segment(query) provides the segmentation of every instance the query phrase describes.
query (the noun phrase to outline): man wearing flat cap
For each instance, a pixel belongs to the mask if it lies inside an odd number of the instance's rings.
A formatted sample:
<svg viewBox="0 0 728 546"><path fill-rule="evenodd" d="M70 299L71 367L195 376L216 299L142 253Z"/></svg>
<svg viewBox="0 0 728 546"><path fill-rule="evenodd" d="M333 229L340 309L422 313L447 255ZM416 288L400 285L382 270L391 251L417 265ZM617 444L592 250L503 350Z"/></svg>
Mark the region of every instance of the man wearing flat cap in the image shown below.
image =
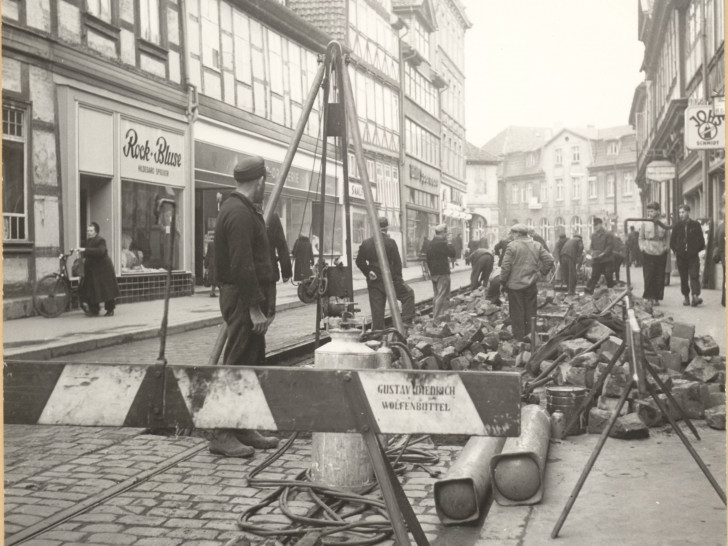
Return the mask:
<svg viewBox="0 0 728 546"><path fill-rule="evenodd" d="M275 282L268 237L264 219L256 205L263 202L266 174L265 161L260 157L251 157L239 161L233 172L237 187L222 204L217 217L214 240L215 248L215 266L220 289L219 302L222 316L227 325L228 337L224 353L224 365L259 365L265 362L265 335L268 325L268 299L271 285ZM211 452L229 457L251 457L255 447L262 449L277 447L278 441L275 437L266 437L254 430L215 430L208 446Z"/></svg>
<svg viewBox="0 0 728 546"><path fill-rule="evenodd" d="M427 254L427 260L433 286L433 321L437 322L442 316L449 305L451 280L450 275L450 261L455 259L457 252L455 247L450 241L446 224L441 224L435 227L435 234L430 244Z"/></svg>
<svg viewBox="0 0 728 546"><path fill-rule="evenodd" d="M373 330L381 330L385 328L384 314L387 299L375 244L373 236L361 242L355 262L366 278L368 290ZM379 228L382 235L385 249L397 299L402 303L401 315L405 325L411 325L415 314L414 291L404 281L402 275L402 264L400 254L395 241L388 234L389 223L387 218L383 216L378 219Z"/></svg>
<svg viewBox="0 0 728 546"><path fill-rule="evenodd" d="M548 275L554 265L554 260L551 254L539 243L528 236L528 227L523 224L516 224L511 227L513 239L506 247L501 269L501 284L508 294L509 310L511 320L512 334L516 340L521 341L530 333L530 326L531 318L536 316L537 310L537 282L540 276Z"/></svg>
<svg viewBox="0 0 728 546"><path fill-rule="evenodd" d="M595 218L593 222L594 230L591 239L590 253L592 257L592 273L585 289L586 294L592 294L602 275L604 275L608 289L616 285L613 277L615 260L616 236L611 232L606 230L602 218Z"/></svg>

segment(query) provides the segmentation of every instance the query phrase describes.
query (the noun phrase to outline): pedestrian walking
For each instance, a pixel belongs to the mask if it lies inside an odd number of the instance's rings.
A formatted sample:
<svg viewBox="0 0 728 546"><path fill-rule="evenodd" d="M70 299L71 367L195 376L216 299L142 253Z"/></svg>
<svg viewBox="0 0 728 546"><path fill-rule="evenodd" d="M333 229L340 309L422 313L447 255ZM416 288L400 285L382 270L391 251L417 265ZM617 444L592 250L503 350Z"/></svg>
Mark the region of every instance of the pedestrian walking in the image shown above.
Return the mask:
<svg viewBox="0 0 728 546"><path fill-rule="evenodd" d="M265 336L269 323L268 312L270 285L275 283L267 231L263 217L256 205L262 203L265 189L266 169L264 160L260 157L251 157L240 161L234 168L233 176L237 187L221 205L215 228L215 265L220 285L220 310L227 325L228 337L224 353L224 365L252 366L263 364L265 360ZM210 452L228 457L252 457L255 448L266 449L277 447L278 438L264 436L253 430L214 430L209 443Z"/></svg>
<svg viewBox="0 0 728 546"><path fill-rule="evenodd" d="M437 322L446 310L449 303L450 295L450 271L449 260L453 259L456 253L456 249L450 241L446 224L440 224L435 229L435 235L432 240L430 246L427 256L427 261L431 274L431 278L433 286L433 321Z"/></svg>
<svg viewBox="0 0 728 546"><path fill-rule="evenodd" d="M660 204L655 201L647 205L646 212L651 221L643 222L640 227L638 241L642 259L644 286L643 298L657 306L664 296L665 272L668 254L668 235L664 225L660 221Z"/></svg>
<svg viewBox="0 0 728 546"><path fill-rule="evenodd" d="M564 282L567 288L567 295L576 295L577 273L577 267L581 265L583 258L583 253L584 249L582 236L579 234L574 234L574 236L566 241L562 246L560 252L560 262L562 274L562 282Z"/></svg>
<svg viewBox="0 0 728 546"><path fill-rule="evenodd" d="M79 288L79 296L82 302L87 302L89 310L87 314L91 316L98 316L100 312L100 303L104 303L105 312L104 316L114 316L116 304L115 300L120 294L113 262L109 256L105 239L100 236L100 228L98 223L92 221L87 227L87 239L84 247L77 249L83 254L84 262L84 274L83 281Z"/></svg>
<svg viewBox="0 0 728 546"><path fill-rule="evenodd" d="M210 287L210 297L216 297L217 282L217 278L215 264L215 254L214 250L215 246L214 239L208 242L204 259L204 263L207 273L207 281Z"/></svg>
<svg viewBox="0 0 728 546"><path fill-rule="evenodd" d="M462 258L463 244L462 236L459 232L455 237L453 243L454 248L456 253L454 265L457 265L457 261Z"/></svg>
<svg viewBox="0 0 728 546"><path fill-rule="evenodd" d="M681 292L684 298L683 305L696 307L702 303L700 277L700 264L699 253L705 249L705 242L700 222L690 218L691 207L685 203L679 206L679 220L673 227L670 239L670 247L676 255L676 262L681 281Z"/></svg>
<svg viewBox="0 0 728 546"><path fill-rule="evenodd" d="M546 276L553 266L554 260L551 254L540 244L528 236L528 227L522 224L516 224L511 227L511 232L514 236L513 240L507 245L500 274L502 287L507 291L512 332L515 339L522 342L530 332L530 320L537 315L537 282L540 276Z"/></svg>
<svg viewBox="0 0 728 546"><path fill-rule="evenodd" d="M614 233L613 242L614 240L613 263L614 278L616 283L621 283L620 276L621 265L625 262L627 252L626 245L622 240L620 236Z"/></svg>
<svg viewBox="0 0 728 546"><path fill-rule="evenodd" d="M494 264L494 257L492 253L489 249L479 248L472 252L470 256L471 270L471 290L481 287L487 286Z"/></svg>
<svg viewBox="0 0 728 546"><path fill-rule="evenodd" d="M615 238L613 233L606 230L602 218L595 218L593 223L594 229L591 239L590 253L592 257L592 273L585 290L586 293L592 294L602 275L605 277L607 287L612 288L615 283L613 277Z"/></svg>
<svg viewBox="0 0 728 546"><path fill-rule="evenodd" d="M385 326L384 316L387 299L380 265L376 250L374 237L370 237L361 243L355 262L366 278L372 319L372 330L383 330ZM395 242L388 234L389 223L387 217L379 217L378 222L382 236L396 296L402 305L402 320L406 326L411 325L415 314L414 291L404 281L402 275L402 264L399 250Z"/></svg>
<svg viewBox="0 0 728 546"><path fill-rule="evenodd" d="M629 266L633 265L637 267L641 267L641 252L639 246L639 232L636 231L635 226L630 226L630 229L627 240L627 246L629 253Z"/></svg>
<svg viewBox="0 0 728 546"><path fill-rule="evenodd" d="M308 236L300 235L294 244L292 251L294 262L293 280L297 282L307 279L313 275L312 268L314 264L314 257L312 245Z"/></svg>
<svg viewBox="0 0 728 546"><path fill-rule="evenodd" d="M268 326L274 320L276 311L277 287L277 283L282 277L283 283L287 283L293 275L290 254L281 221L280 217L277 212L273 212L267 227L267 231L271 254L271 262L273 270L273 282L269 285L268 304Z"/></svg>

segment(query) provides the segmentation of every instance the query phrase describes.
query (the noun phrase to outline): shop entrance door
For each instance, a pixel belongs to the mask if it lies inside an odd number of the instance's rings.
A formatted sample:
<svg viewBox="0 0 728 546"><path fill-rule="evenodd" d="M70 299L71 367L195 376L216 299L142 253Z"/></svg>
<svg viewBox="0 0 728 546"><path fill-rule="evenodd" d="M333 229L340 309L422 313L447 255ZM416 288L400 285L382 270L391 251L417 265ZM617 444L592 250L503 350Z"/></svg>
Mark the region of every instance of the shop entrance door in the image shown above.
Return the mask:
<svg viewBox="0 0 728 546"><path fill-rule="evenodd" d="M111 178L81 174L80 179L80 189L79 194L80 198L79 217L79 240L84 246L86 241L86 228L92 222L96 222L100 228L100 234L106 241L109 254L113 259L116 246L116 235L113 230L112 183Z"/></svg>

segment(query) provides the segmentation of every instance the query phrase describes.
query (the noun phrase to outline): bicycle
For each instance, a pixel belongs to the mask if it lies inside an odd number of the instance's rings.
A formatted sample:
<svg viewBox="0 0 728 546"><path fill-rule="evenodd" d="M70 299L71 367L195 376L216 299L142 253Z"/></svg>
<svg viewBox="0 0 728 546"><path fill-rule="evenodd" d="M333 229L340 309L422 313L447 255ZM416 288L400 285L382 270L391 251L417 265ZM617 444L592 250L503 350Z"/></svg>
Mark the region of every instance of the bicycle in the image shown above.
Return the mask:
<svg viewBox="0 0 728 546"><path fill-rule="evenodd" d="M67 261L77 250L73 249L68 253L59 254L59 271L45 275L35 283L32 300L35 311L46 318L55 318L70 308L73 296L79 292L79 287L74 288L67 270ZM84 302L80 302L81 309L88 315L89 311L88 307Z"/></svg>

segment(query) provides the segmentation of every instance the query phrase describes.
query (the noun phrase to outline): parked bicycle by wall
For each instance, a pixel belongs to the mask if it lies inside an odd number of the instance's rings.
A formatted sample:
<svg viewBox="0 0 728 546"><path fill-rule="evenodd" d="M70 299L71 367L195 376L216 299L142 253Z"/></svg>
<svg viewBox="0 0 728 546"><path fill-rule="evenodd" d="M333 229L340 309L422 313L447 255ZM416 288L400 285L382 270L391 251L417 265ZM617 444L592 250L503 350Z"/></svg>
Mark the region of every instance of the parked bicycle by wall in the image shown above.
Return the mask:
<svg viewBox="0 0 728 546"><path fill-rule="evenodd" d="M78 249L72 249L67 253L59 254L59 271L45 275L40 280L36 282L33 291L33 306L36 312L44 317L51 318L57 317L65 311L70 309L74 296L78 294L83 278L82 271L78 271L79 279L78 286L74 286L68 274L67 261ZM89 311L88 306L80 300L80 308L88 315Z"/></svg>

